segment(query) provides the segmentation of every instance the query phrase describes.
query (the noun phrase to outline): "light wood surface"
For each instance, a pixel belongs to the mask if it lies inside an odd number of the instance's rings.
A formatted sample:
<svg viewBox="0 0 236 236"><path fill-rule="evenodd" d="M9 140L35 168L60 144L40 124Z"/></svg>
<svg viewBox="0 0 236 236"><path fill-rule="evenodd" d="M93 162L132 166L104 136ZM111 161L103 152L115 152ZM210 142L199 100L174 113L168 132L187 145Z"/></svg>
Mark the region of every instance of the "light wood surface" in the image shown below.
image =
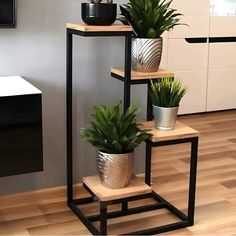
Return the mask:
<svg viewBox="0 0 236 236"><path fill-rule="evenodd" d="M236 111L223 112L179 117L180 121L199 131L201 135L199 146L198 168L197 183L195 225L187 228L161 234L171 236L179 235L214 236L235 236L236 228L236 115ZM65 187L60 187L26 193L16 194L5 196L0 196L0 235L91 235L86 228L70 210L66 204L66 191ZM154 148L152 154L152 174L153 188L164 197L180 209L186 211L189 168L189 157L190 145L185 144ZM108 229L109 234L120 234L158 225L165 223L176 222L176 218L165 210L158 210L109 220ZM82 207L82 211L89 215L98 213L99 209L97 204L90 204ZM153 202L152 200L141 200L128 204L133 207ZM82 198L88 195L83 188L78 187L75 193L80 193ZM120 205L112 205L109 211L120 209Z"/></svg>
<svg viewBox="0 0 236 236"><path fill-rule="evenodd" d="M199 136L199 132L188 126L178 121L176 121L175 129L174 130L166 131L161 131L155 128L155 122L153 121L147 121L149 122L145 122L141 123L140 128L141 129L150 129L150 133L152 134L152 137L150 137L150 140L153 142L163 141L170 140L185 138L187 138Z"/></svg>
<svg viewBox="0 0 236 236"><path fill-rule="evenodd" d="M119 199L129 197L135 196L139 194L151 193L151 187L145 184L144 179L143 177L139 177L133 176L133 177L130 183L127 187L119 189L112 189L108 188L103 185L102 184L98 176L97 175L95 176L91 176L85 177L84 176L83 181L96 196L102 201L106 201Z"/></svg>
<svg viewBox="0 0 236 236"><path fill-rule="evenodd" d="M66 25L68 29L72 29L84 32L99 32L99 31L103 32L120 31L125 31L130 32L132 31L132 27L125 25L119 24L115 24L107 26L102 26L88 25L81 23L67 23L67 25Z"/></svg>
<svg viewBox="0 0 236 236"><path fill-rule="evenodd" d="M166 77L174 77L174 73L163 69L160 69L156 72L146 72L148 73L133 71L132 69L131 74L131 79L133 80L150 79L156 79ZM124 77L124 68L111 68L111 72L118 75L122 77Z"/></svg>

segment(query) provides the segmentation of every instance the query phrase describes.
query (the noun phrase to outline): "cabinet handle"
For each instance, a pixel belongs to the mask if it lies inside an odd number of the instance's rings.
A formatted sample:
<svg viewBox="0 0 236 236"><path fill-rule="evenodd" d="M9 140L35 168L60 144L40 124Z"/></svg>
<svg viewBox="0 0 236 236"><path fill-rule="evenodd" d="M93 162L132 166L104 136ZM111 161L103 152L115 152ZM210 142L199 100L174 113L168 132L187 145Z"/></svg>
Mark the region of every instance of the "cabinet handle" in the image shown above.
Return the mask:
<svg viewBox="0 0 236 236"><path fill-rule="evenodd" d="M236 42L236 37L209 37L209 43L221 43L232 42Z"/></svg>
<svg viewBox="0 0 236 236"><path fill-rule="evenodd" d="M198 38L185 38L185 41L191 44L202 43L207 43L207 37L200 37Z"/></svg>

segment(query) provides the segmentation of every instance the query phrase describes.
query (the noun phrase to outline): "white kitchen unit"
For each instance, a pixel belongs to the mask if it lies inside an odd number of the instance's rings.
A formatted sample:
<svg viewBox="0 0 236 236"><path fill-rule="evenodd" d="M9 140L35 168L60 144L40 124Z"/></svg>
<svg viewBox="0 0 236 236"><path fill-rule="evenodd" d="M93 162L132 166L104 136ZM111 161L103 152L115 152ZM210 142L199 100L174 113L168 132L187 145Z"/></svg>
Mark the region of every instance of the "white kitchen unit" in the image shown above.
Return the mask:
<svg viewBox="0 0 236 236"><path fill-rule="evenodd" d="M236 69L236 16L210 16L210 33L209 56L209 66L208 81L207 104L207 111L221 110L228 109L232 109L236 108L236 79L235 75Z"/></svg>
<svg viewBox="0 0 236 236"><path fill-rule="evenodd" d="M190 26L176 26L174 30L168 33L168 53L167 55L168 69L174 72L179 79L189 86L189 92L182 100L179 114L185 114L236 108L236 81L235 77L236 61L236 0L180 0L173 0L172 7L178 9L179 12L184 14L181 18L181 22ZM222 83L224 88L222 90Z"/></svg>
<svg viewBox="0 0 236 236"><path fill-rule="evenodd" d="M181 18L181 23L187 24L188 26L184 25L176 26L174 30L169 33L168 48L168 69L176 73L176 78L178 78L185 83L189 88L188 92L182 100L181 105L179 110L179 114L183 114L200 112L204 112L206 109L206 99L208 67L208 46L207 39L209 36L209 14L210 2L207 0L201 0L197 2L193 0L188 1L182 0L174 0L173 5L179 12L184 14Z"/></svg>

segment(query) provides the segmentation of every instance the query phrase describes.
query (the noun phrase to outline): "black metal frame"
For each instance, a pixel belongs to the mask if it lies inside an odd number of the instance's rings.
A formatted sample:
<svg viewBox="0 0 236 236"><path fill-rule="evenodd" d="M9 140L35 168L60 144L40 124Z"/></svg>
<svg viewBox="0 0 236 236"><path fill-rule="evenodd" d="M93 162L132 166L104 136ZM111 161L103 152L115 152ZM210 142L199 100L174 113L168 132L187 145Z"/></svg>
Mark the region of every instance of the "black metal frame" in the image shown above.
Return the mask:
<svg viewBox="0 0 236 236"><path fill-rule="evenodd" d="M73 53L73 35L76 35L86 37L103 37L107 36L109 37L120 36L125 37L125 61L124 65L125 69L124 78L124 104L123 106L125 111L129 107L130 103L131 69L131 42L132 32L128 31L100 31L96 32L86 31L81 31L73 29L67 29L66 40L66 102L67 134L66 132L67 138L67 202L69 203L73 201L73 131L72 133L73 127L72 128L73 118L72 120L73 107L72 103L73 97Z"/></svg>
<svg viewBox="0 0 236 236"><path fill-rule="evenodd" d="M151 157L152 147L191 142L191 159L190 170L189 191L188 214L186 215L170 203L155 192L109 201L101 201L84 183L83 185L86 190L91 194L91 196L83 199L74 199L73 194L73 151L72 120L72 99L73 95L72 90L73 86L72 79L73 41L73 35L76 35L88 37L111 36L125 36L125 69L124 78L113 73L112 72L111 76L124 82L124 111L130 106L130 92L132 84L147 84L148 89L150 86L150 80L131 80L131 32L122 31L116 32L85 32L71 29L67 29L66 68L66 73L67 81L66 85L67 95L66 100L67 112L67 204L75 214L79 218L92 234L97 235L107 235L107 220L113 218L154 210L165 208L181 220L175 223L160 226L140 231L132 232L127 233L130 235L147 235L160 233L185 227L193 225L194 221L195 192L196 186L197 157L198 145L198 137L180 139L168 141L152 142L149 139L146 143L146 159L145 182L150 186L151 176ZM100 208L100 214L91 216L87 216L80 210L79 205L91 203L97 201L98 201ZM128 206L128 202L148 198L153 198L157 203L140 207L130 208ZM152 120L152 104L148 93L147 98L147 120ZM121 210L113 212L108 212L107 207L112 204L117 204L122 203ZM92 223L96 221L100 221L100 229L98 230Z"/></svg>

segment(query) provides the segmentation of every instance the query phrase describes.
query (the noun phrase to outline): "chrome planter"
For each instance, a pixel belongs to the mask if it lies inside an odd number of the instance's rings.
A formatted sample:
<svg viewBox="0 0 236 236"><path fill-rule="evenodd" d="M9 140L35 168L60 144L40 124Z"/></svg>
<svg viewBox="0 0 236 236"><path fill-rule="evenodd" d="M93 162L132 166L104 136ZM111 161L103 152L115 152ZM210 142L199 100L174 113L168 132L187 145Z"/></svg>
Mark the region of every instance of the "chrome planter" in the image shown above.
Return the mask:
<svg viewBox="0 0 236 236"><path fill-rule="evenodd" d="M178 110L179 107L172 107L170 108L160 107L153 105L153 114L155 122L156 127L157 129L165 131L166 130L173 130L175 127L176 120L177 116Z"/></svg>
<svg viewBox="0 0 236 236"><path fill-rule="evenodd" d="M104 186L109 187L107 188L117 189L126 187L131 179L133 174L134 157L134 153L120 154L111 154L105 153L98 151L97 154L97 168L99 176Z"/></svg>
<svg viewBox="0 0 236 236"><path fill-rule="evenodd" d="M132 41L131 57L132 65L132 69L141 72L156 72L159 68L160 63L162 54L162 48L163 42L162 38L151 39L141 38L133 38Z"/></svg>

